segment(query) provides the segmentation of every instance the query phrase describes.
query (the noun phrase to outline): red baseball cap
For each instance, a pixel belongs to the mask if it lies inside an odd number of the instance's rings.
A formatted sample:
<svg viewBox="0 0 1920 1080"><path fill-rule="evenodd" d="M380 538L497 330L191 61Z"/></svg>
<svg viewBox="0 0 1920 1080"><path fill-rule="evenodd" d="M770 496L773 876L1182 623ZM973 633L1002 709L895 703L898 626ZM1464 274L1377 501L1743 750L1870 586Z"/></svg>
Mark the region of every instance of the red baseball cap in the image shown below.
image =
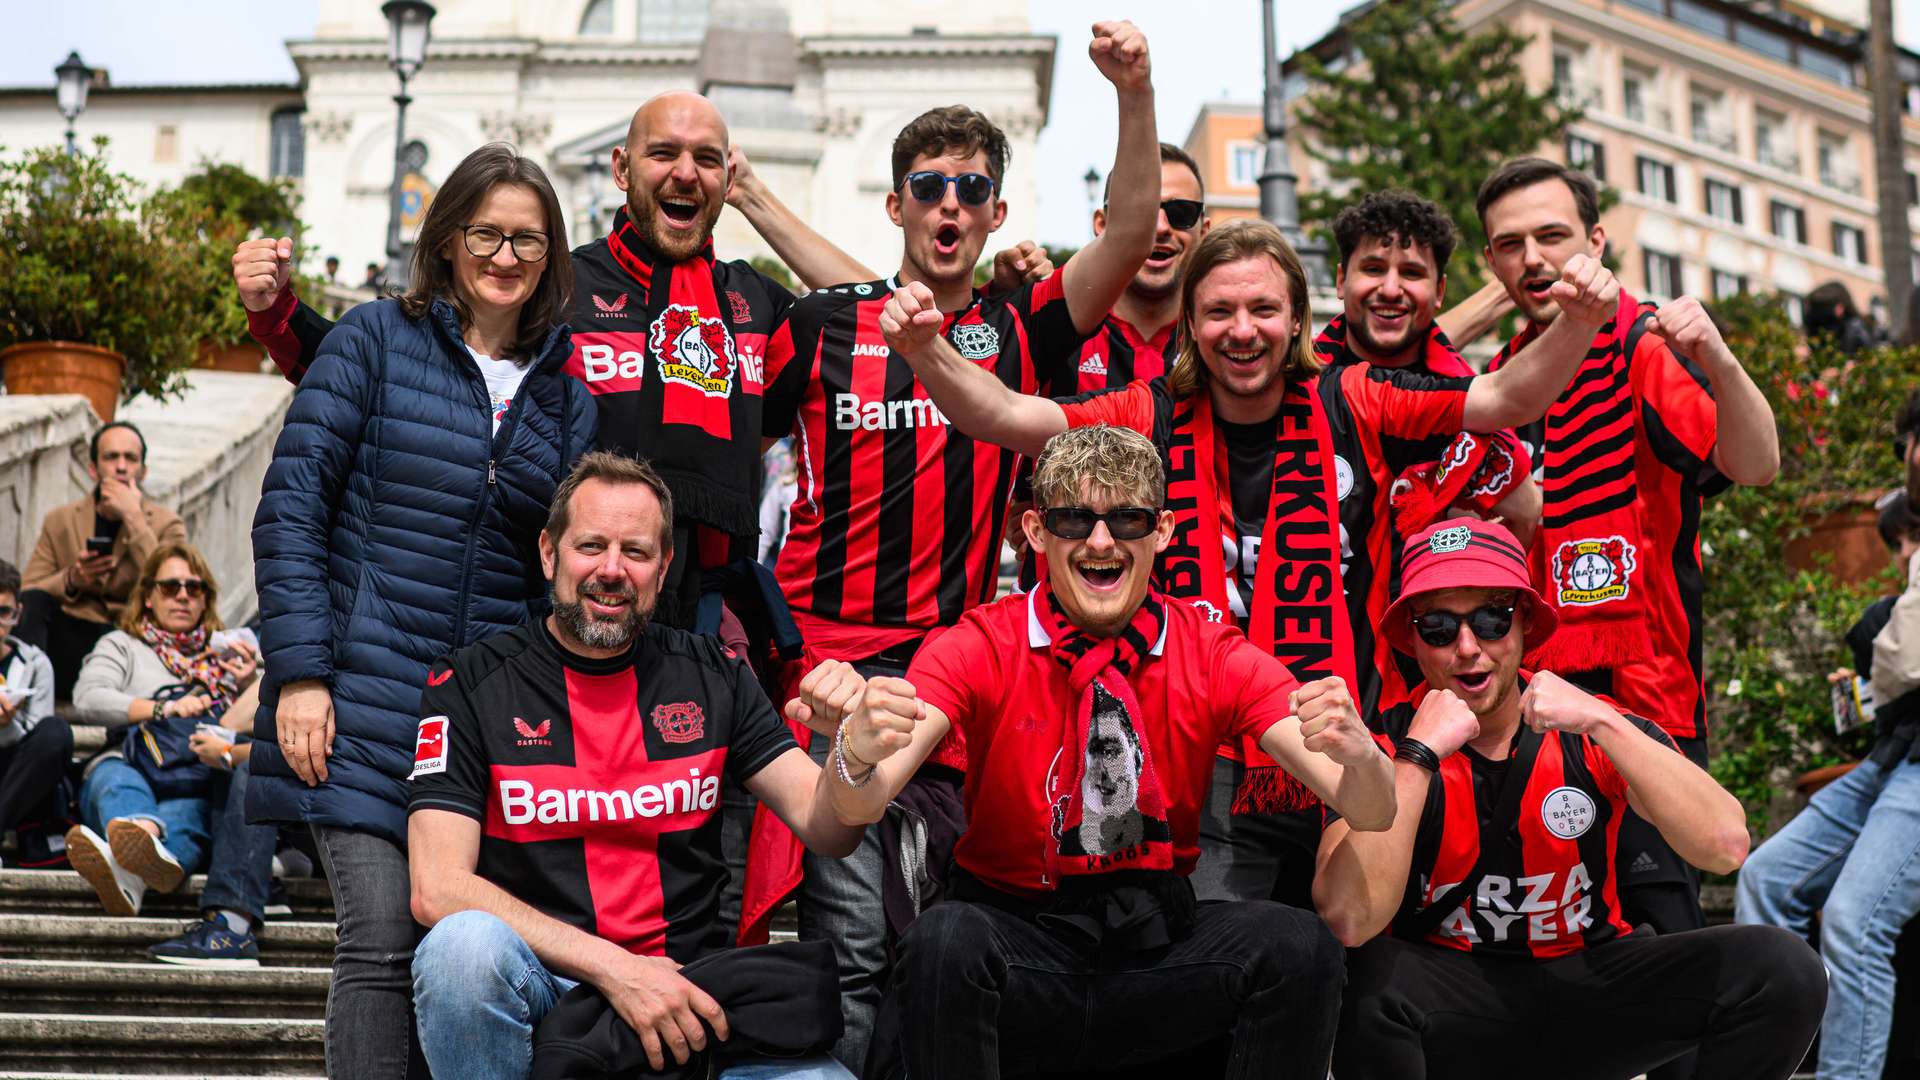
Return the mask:
<svg viewBox="0 0 1920 1080"><path fill-rule="evenodd" d="M1400 592L1385 614L1382 631L1394 648L1411 655L1415 652L1411 602L1420 595L1446 589L1465 588L1514 589L1519 595L1518 605L1532 617L1525 644L1530 653L1551 636L1557 625L1557 616L1534 589L1529 579L1526 551L1510 531L1499 525L1464 516L1439 522L1409 538L1402 551Z"/></svg>

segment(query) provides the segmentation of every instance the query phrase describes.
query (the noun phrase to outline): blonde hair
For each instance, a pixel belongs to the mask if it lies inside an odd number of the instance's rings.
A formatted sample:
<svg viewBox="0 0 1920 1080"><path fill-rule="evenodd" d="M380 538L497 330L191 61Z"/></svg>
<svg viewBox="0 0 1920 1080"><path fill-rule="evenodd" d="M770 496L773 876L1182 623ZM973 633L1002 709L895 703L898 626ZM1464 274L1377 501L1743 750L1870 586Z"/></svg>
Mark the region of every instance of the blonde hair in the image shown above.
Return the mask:
<svg viewBox="0 0 1920 1080"><path fill-rule="evenodd" d="M1231 221L1206 233L1187 254L1182 271L1181 298L1181 350L1167 374L1168 387L1176 399L1190 396L1207 384L1208 372L1200 357L1194 323L1195 296L1199 283L1218 267L1250 258L1268 258L1278 265L1287 279L1290 308L1298 326L1283 366L1283 376L1291 381L1317 374L1324 367L1311 348L1311 313L1305 274L1299 257L1281 232L1271 224L1254 218Z"/></svg>
<svg viewBox="0 0 1920 1080"><path fill-rule="evenodd" d="M1152 441L1133 429L1099 424L1067 430L1050 438L1038 459L1032 483L1035 506L1043 509L1077 504L1089 491L1108 492L1121 504L1160 508L1164 501L1164 473L1160 453Z"/></svg>
<svg viewBox="0 0 1920 1080"><path fill-rule="evenodd" d="M209 630L224 629L217 610L218 587L207 561L193 546L184 543L165 544L154 551L143 566L139 579L122 612L119 628L136 638L141 635L141 622L148 614L147 600L155 586L160 567L169 559L179 558L187 562L192 572L203 581L205 606L199 626Z"/></svg>

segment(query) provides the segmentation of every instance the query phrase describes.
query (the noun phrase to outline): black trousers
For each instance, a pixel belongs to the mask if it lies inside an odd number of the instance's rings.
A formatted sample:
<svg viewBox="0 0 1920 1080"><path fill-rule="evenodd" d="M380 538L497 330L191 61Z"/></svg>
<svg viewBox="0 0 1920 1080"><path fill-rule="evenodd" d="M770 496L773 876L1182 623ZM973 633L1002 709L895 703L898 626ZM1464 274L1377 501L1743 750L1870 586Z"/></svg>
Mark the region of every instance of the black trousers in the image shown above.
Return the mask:
<svg viewBox="0 0 1920 1080"><path fill-rule="evenodd" d="M54 670L56 699L69 701L82 664L99 639L115 628L111 624L76 618L63 610L57 597L43 590L26 590L20 594L21 618L13 636L46 651Z"/></svg>
<svg viewBox="0 0 1920 1080"><path fill-rule="evenodd" d="M900 1011L880 1028L897 1034L910 1080L994 1080L1002 1076L1049 1076L1072 1071L1117 1072L1193 1052L1225 1036L1232 1042L1224 1075L1231 1080L1324 1080L1338 1013L1343 966L1339 943L1314 913L1266 901L1200 904L1191 933L1168 948L1135 952L1087 951L1017 915L985 904L949 899L921 914L903 938L886 1009ZM1174 1058L1166 1075L1196 1075Z"/></svg>
<svg viewBox="0 0 1920 1080"><path fill-rule="evenodd" d="M0 749L0 834L26 822L64 817L64 808L56 804L57 793L73 752L73 735L68 723L56 715L44 718L16 744Z"/></svg>
<svg viewBox="0 0 1920 1080"><path fill-rule="evenodd" d="M1478 957L1460 951L1381 937L1348 954L1348 983L1333 1067L1337 1080L1408 1080L1518 1076L1623 1080L1697 1048L1696 1076L1704 1080L1785 1080L1802 1059L1825 1010L1826 977L1818 956L1798 937L1774 926L1722 926L1668 936L1638 933L1546 962Z"/></svg>

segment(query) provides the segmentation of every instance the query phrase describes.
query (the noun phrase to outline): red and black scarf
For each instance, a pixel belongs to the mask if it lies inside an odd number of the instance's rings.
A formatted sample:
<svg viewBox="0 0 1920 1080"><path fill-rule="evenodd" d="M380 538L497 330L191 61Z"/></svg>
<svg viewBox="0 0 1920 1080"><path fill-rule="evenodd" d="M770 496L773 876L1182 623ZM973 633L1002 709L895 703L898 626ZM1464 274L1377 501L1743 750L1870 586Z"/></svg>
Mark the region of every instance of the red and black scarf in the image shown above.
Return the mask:
<svg viewBox="0 0 1920 1080"><path fill-rule="evenodd" d="M1119 870L1172 870L1173 856L1165 791L1158 776L1140 702L1128 678L1160 640L1166 624L1162 599L1151 591L1127 625L1112 637L1093 637L1072 624L1061 609L1050 585L1041 585L1042 595L1033 608L1049 633L1051 655L1065 670L1078 702L1066 728L1062 760L1070 771L1054 805L1050 825L1055 844L1051 867L1062 876L1098 874Z"/></svg>
<svg viewBox="0 0 1920 1080"><path fill-rule="evenodd" d="M1459 354L1436 322L1431 324L1419 360L1405 366L1427 374L1450 376L1469 372ZM1317 358L1329 368L1368 362L1352 350L1343 314L1332 317L1312 343Z"/></svg>
<svg viewBox="0 0 1920 1080"><path fill-rule="evenodd" d="M1335 675L1357 686L1353 634L1342 588L1340 535L1334 452L1316 378L1288 382L1276 418L1274 470L1247 634L1252 643L1280 659L1300 683ZM1168 449L1168 508L1175 514L1174 536L1160 559L1159 580L1167 595L1193 603L1213 622L1228 618L1230 589L1221 538L1237 535L1227 471L1229 460L1214 422L1210 394L1203 389L1175 403ZM1242 745L1246 776L1235 796L1234 813L1270 813L1310 808L1319 802L1310 789L1273 763L1253 738Z"/></svg>
<svg viewBox="0 0 1920 1080"><path fill-rule="evenodd" d="M739 537L757 532L757 493L743 490L742 446L758 457L761 397L742 388L741 360L721 302L712 242L683 262L669 262L649 248L622 207L606 240L615 262L639 285L645 326L635 328L638 348L627 350L644 356L645 367L632 405L611 406L601 398L601 444L629 448L652 462L673 493L677 516L708 524ZM576 323L593 325L589 312Z"/></svg>
<svg viewBox="0 0 1920 1080"><path fill-rule="evenodd" d="M1545 573L1539 590L1560 618L1554 638L1525 659L1530 670L1583 671L1607 669L1650 657L1648 609L1639 568L1647 553L1642 540L1634 450L1637 418L1630 377L1630 343L1639 339L1634 329L1647 314L1623 288L1615 318L1600 329L1580 367L1543 419L1543 510L1536 542L1536 573ZM1496 355L1491 368L1498 370L1538 335L1531 326Z"/></svg>

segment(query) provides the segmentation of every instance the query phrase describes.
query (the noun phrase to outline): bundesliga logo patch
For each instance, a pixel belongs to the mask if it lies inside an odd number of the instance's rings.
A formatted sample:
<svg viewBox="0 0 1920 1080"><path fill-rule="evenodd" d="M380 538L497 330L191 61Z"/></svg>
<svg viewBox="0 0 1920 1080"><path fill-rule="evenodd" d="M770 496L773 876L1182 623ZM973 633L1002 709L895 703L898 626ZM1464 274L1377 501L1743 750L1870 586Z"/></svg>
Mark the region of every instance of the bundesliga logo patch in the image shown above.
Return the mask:
<svg viewBox="0 0 1920 1080"><path fill-rule="evenodd" d="M649 347L657 357L662 381L681 383L696 388L709 397L729 397L736 365L732 340L719 320L702 318L694 307L674 303L665 309L650 327Z"/></svg>
<svg viewBox="0 0 1920 1080"><path fill-rule="evenodd" d="M955 324L950 333L950 341L963 358L976 361L996 356L1000 353L1000 338L993 326L984 323Z"/></svg>
<svg viewBox="0 0 1920 1080"><path fill-rule="evenodd" d="M1585 539L1561 543L1552 558L1552 575L1559 605L1591 605L1625 599L1629 594L1629 577L1637 567L1635 547L1618 534L1604 539Z"/></svg>
<svg viewBox="0 0 1920 1080"><path fill-rule="evenodd" d="M1434 554L1446 554L1464 550L1471 538L1471 530L1463 526L1455 526L1435 532L1429 539L1430 552Z"/></svg>
<svg viewBox="0 0 1920 1080"><path fill-rule="evenodd" d="M704 734L704 713L696 702L689 701L658 705L651 711L651 720L663 741L672 744L684 744L700 740Z"/></svg>
<svg viewBox="0 0 1920 1080"><path fill-rule="evenodd" d="M425 775L445 773L447 766L447 735L448 717L442 715L422 719L418 727L414 763L409 779L417 778Z"/></svg>

